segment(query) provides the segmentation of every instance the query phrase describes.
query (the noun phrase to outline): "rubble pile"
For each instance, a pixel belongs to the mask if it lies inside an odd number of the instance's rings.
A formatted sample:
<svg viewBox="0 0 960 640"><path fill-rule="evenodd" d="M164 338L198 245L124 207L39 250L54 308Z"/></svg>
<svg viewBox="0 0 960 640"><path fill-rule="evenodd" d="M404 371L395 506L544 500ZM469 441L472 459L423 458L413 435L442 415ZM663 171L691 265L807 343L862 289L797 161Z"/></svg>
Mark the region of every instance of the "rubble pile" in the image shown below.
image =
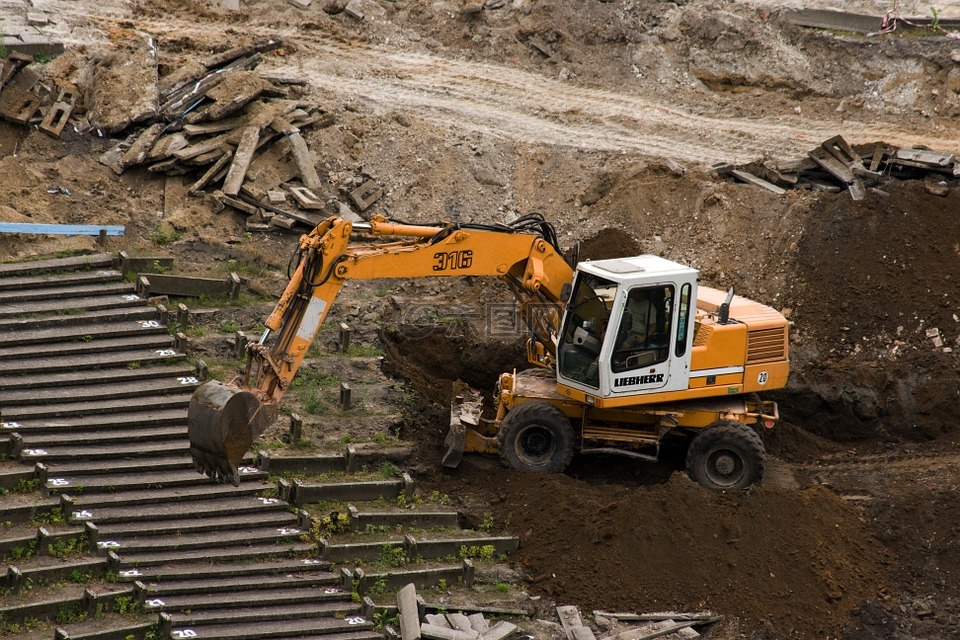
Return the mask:
<svg viewBox="0 0 960 640"><path fill-rule="evenodd" d="M927 190L934 195L946 196L951 185L960 183L960 164L954 154L941 153L925 147L898 148L882 143L855 149L840 136L834 136L808 152L805 158L785 161L763 160L740 166L725 164L712 165L710 169L720 175L729 175L741 181L756 185L780 194L791 188L800 188L829 192L849 191L853 200L864 200L867 188L877 186L889 179L923 179Z"/></svg>
<svg viewBox="0 0 960 640"><path fill-rule="evenodd" d="M76 98L74 93L63 87L48 84L42 81L39 73L29 66L33 61L33 57L17 52L13 52L5 59L0 59L0 118L21 125L34 125L52 137L58 138L73 114Z"/></svg>
<svg viewBox="0 0 960 640"><path fill-rule="evenodd" d="M229 206L247 215L247 230L311 229L331 213L360 220L354 211L365 211L385 193L379 183L364 173L341 187L345 201L323 194L324 183L302 131L330 127L335 117L314 102L302 100L304 80L257 71L266 54L282 48L280 38L264 39L215 54L204 60L172 65L172 72L161 74L155 38L133 30L118 30L110 49L90 55L74 78L45 78L29 55L15 53L0 61L0 117L23 126L34 126L54 137L59 137L69 122L78 134L126 136L98 160L119 175L136 166L164 176L182 176L189 195L210 195L217 211Z"/></svg>
<svg viewBox="0 0 960 640"><path fill-rule="evenodd" d="M298 224L311 229L322 220L329 205L319 195L322 185L315 161L301 132L308 127L329 127L335 119L317 105L297 99L298 79L271 77L255 70L266 52L281 47L281 40L271 39L226 51L204 62L181 68L157 80L157 99L154 114L146 120L145 125L102 156L99 160L118 174L141 165L151 172L173 176L190 175L189 193L196 195L210 192L221 206L228 206L248 214L248 230L290 229ZM127 117L128 123L142 118Z"/></svg>

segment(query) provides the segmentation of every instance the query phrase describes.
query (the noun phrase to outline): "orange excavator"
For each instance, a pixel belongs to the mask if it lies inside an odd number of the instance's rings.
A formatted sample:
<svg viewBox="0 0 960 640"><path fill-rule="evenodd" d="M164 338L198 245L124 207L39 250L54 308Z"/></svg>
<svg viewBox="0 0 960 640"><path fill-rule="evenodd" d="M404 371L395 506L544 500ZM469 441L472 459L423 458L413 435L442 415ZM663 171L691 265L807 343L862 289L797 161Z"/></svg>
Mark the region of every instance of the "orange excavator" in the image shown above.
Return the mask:
<svg viewBox="0 0 960 640"><path fill-rule="evenodd" d="M741 489L762 479L766 454L756 427L772 428L778 419L776 402L761 400L756 393L784 387L789 373L787 320L771 307L698 284L697 270L651 255L581 262L573 267L562 257L553 227L536 213L505 224L486 225L461 223L409 224L379 216L360 224L332 216L299 239L295 269L260 338L249 346L245 373L230 383L211 381L199 386L190 402L187 425L195 466L212 476L237 482L240 462L258 436L276 420L278 407L343 284L350 279L495 276L505 283L516 297L518 314L531 333L526 345L530 369L501 373L496 385L496 417L484 420L470 403L454 404L443 465L456 467L464 452L498 454L507 467L534 472L563 472L575 454L614 453L642 460L656 460L665 436L679 436L688 440L687 471L694 480L713 489Z"/></svg>

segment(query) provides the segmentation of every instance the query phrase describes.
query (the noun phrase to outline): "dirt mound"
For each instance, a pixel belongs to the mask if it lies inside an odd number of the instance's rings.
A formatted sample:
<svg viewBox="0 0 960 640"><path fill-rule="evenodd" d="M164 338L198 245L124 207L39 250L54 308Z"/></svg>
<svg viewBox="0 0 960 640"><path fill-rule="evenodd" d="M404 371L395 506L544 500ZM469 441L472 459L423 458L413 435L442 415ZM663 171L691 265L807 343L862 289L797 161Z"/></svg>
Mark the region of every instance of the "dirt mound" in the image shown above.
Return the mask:
<svg viewBox="0 0 960 640"><path fill-rule="evenodd" d="M823 488L790 491L764 487L745 493L728 495L704 490L678 473L666 484L636 488L588 484L565 477L501 472L494 483L488 472L474 474L468 481L473 485L497 486L493 507L498 521L521 536L521 557L529 576L530 590L559 602L579 602L582 607L633 611L709 609L739 618L752 627L764 627L776 638L826 638L863 600L884 594L888 559L862 523L857 510Z"/></svg>
<svg viewBox="0 0 960 640"><path fill-rule="evenodd" d="M953 213L960 205L960 193L953 190L944 197L929 194L921 181L888 182L881 190L871 190L864 201L855 202L846 194L824 197L805 224L803 235L796 247L795 274L793 354L795 365L790 387L782 396L786 417L830 438L930 439L955 430L956 349L960 343L960 322L954 266L960 251L960 221Z"/></svg>

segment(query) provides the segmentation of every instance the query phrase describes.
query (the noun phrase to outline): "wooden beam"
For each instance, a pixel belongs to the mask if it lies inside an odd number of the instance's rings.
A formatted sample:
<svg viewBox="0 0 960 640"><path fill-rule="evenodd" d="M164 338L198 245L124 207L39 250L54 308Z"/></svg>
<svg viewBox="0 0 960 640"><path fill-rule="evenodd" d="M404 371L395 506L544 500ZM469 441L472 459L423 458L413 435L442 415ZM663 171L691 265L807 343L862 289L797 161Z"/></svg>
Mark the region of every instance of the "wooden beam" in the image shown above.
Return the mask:
<svg viewBox="0 0 960 640"><path fill-rule="evenodd" d="M232 196L238 195L248 168L260 138L260 129L256 127L245 127L236 151L233 156L233 161L228 171L222 191L226 194Z"/></svg>

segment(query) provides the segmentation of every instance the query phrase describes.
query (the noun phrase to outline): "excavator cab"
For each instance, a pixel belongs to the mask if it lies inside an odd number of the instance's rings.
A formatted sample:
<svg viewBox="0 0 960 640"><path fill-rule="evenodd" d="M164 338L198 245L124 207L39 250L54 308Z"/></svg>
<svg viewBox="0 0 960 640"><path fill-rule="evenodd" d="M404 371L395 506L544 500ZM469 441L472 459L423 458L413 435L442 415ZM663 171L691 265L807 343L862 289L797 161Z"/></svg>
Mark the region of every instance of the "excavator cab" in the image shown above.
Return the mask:
<svg viewBox="0 0 960 640"><path fill-rule="evenodd" d="M644 256L581 263L577 268L577 274L564 320L558 347L558 382L593 396L602 398L686 389L688 385L692 336L690 329L692 308L691 302L696 296L697 270L654 256Z"/></svg>

